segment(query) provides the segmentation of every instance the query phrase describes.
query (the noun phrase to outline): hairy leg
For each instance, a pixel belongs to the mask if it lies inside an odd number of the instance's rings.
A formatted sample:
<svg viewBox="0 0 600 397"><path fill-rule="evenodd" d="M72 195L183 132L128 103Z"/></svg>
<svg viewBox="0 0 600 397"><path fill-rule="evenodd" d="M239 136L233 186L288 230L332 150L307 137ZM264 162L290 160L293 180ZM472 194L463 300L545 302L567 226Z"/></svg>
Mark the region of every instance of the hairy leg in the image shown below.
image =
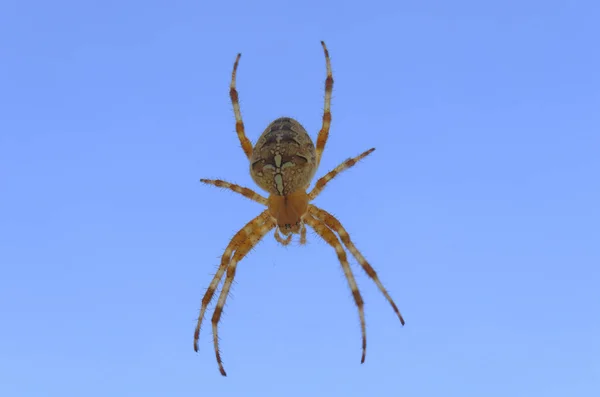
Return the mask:
<svg viewBox="0 0 600 397"><path fill-rule="evenodd" d="M355 157L347 159L325 175L318 180L312 190L309 194L309 200L312 200L318 196L324 188L326 184L342 172L354 166L359 161L373 152L376 148L372 148Z"/></svg>
<svg viewBox="0 0 600 397"><path fill-rule="evenodd" d="M203 183L230 190L240 194L254 201L264 205L268 205L267 199L259 194L248 188L244 187L231 183L221 180L199 179Z"/></svg>
<svg viewBox="0 0 600 397"><path fill-rule="evenodd" d="M253 230L236 250L227 269L226 278L212 317L213 342L217 361L219 366L220 373L226 377L219 348L218 325L230 288L234 279L237 265L240 260L275 226L275 222L269 216L264 223Z"/></svg>
<svg viewBox="0 0 600 397"><path fill-rule="evenodd" d="M232 73L232 77L230 85L230 98L233 106L234 114L236 122L236 132L240 141L242 148L248 159L250 159L252 154L253 149L252 145L250 141L245 134L245 130L240 108L239 102L239 98L238 93L236 87L236 79L237 69L241 55L242 54L238 54L235 61Z"/></svg>
<svg viewBox="0 0 600 397"><path fill-rule="evenodd" d="M194 350L198 352L198 342L201 326L206 310L212 299L223 275L229 265L232 254L242 243L248 239L248 236L255 232L262 224L269 220L270 216L267 211L264 211L245 225L245 226L236 233L226 248L222 256L221 262L202 299L200 312L194 334Z"/></svg>
<svg viewBox="0 0 600 397"><path fill-rule="evenodd" d="M372 279L391 305L398 317L402 325L406 324L397 306L381 282L376 272L352 242L349 235L346 230L338 220L334 216L323 210L309 203L308 213L324 222L328 227L338 233L342 241L347 248L353 255L366 273Z"/></svg>
<svg viewBox="0 0 600 397"><path fill-rule="evenodd" d="M362 298L353 274L349 265L345 251L339 240L331 230L320 220L309 215L305 216L305 222L315 230L328 244L334 248L343 269L356 304L359 314L362 337L362 354L361 363L364 363L366 355L366 324L364 316L364 302Z"/></svg>
<svg viewBox="0 0 600 397"><path fill-rule="evenodd" d="M331 100L333 85L333 80L331 67L329 54L325 43L321 41L325 56L327 74L325 84L325 96L324 111L322 119L322 127L318 135L316 145L316 165L319 166L321 159L328 137L332 118L330 109L331 105Z"/></svg>

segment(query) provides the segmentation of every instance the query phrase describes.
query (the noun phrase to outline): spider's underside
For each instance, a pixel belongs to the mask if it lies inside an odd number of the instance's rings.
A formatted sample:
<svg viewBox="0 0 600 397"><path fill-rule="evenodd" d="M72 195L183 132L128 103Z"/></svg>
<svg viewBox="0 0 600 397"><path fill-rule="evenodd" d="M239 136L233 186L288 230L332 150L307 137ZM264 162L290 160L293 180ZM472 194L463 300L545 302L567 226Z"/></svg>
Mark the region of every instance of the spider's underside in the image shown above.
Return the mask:
<svg viewBox="0 0 600 397"><path fill-rule="evenodd" d="M236 121L236 131L244 151L250 162L250 173L254 181L270 195L266 198L250 189L220 180L200 179L205 183L234 191L268 208L249 222L235 234L225 250L220 265L203 298L194 337L194 350L198 352L198 340L202 321L206 310L213 297L224 274L225 280L212 317L213 342L220 373L226 376L219 349L218 324L239 262L270 230L275 229L274 238L283 245L289 244L294 234L300 234L300 244L306 243L306 225L310 226L335 250L344 272L359 312L362 337L362 364L366 355L366 328L364 316L364 303L349 264L344 246L354 257L390 303L403 325L404 321L396 305L380 281L375 271L353 244L348 233L336 218L324 210L309 203L319 195L329 181L374 151L374 147L355 157L348 159L317 181L311 192L306 192L318 168L329 133L331 121L330 105L333 83L329 54L324 42L321 42L325 53L327 73L325 85L325 103L321 129L315 145L303 127L296 120L289 118L280 118L272 122L258 139L254 148L246 135L241 115L236 86L236 73L241 53L235 60L230 87L230 94Z"/></svg>

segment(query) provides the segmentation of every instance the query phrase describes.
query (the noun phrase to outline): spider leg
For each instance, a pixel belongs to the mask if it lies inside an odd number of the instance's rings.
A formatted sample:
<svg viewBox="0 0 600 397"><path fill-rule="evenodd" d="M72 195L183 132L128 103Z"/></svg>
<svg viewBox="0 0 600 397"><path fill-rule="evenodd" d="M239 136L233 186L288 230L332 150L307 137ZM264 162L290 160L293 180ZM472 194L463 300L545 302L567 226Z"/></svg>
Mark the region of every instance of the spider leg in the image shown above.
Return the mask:
<svg viewBox="0 0 600 397"><path fill-rule="evenodd" d="M322 221L309 214L303 220L316 231L324 240L328 244L334 248L343 269L356 304L359 314L362 337L362 354L361 363L364 363L366 355L366 326L364 314L364 302L359 291L357 284L347 259L346 253L342 245L339 240L330 228Z"/></svg>
<svg viewBox="0 0 600 397"><path fill-rule="evenodd" d="M281 245L286 246L290 243L293 235L291 234L290 234L284 239L280 234L279 229L277 226L275 229L274 236L275 238Z"/></svg>
<svg viewBox="0 0 600 397"><path fill-rule="evenodd" d="M232 77L230 85L230 97L233 107L236 123L236 132L240 141L242 148L248 159L250 159L252 154L253 149L252 145L250 141L245 134L245 130L240 108L239 102L239 98L238 93L236 89L236 79L237 69L241 55L241 53L239 53L236 58L233 69L232 73Z"/></svg>
<svg viewBox="0 0 600 397"><path fill-rule="evenodd" d="M268 211L264 211L245 225L245 226L236 233L226 248L222 256L221 262L202 299L200 312L194 334L194 350L198 352L198 340L202 322L207 308L212 300L216 290L230 262L231 257L234 251L247 239L249 235L253 233L257 226L262 224L269 219Z"/></svg>
<svg viewBox="0 0 600 397"><path fill-rule="evenodd" d="M406 324L397 306L379 279L376 272L352 242L349 235L346 230L337 219L326 211L319 208L309 203L308 213L320 220L331 229L338 233L342 241L346 247L352 254L366 273L372 279L391 305L398 317L402 325Z"/></svg>
<svg viewBox="0 0 600 397"><path fill-rule="evenodd" d="M264 205L268 205L267 199L259 194L248 188L231 183L222 180L218 180L200 179L201 182L207 184L222 188L228 189L240 194L254 201Z"/></svg>
<svg viewBox="0 0 600 397"><path fill-rule="evenodd" d="M213 341L216 357L219 367L220 372L223 376L227 376L223 366L219 348L218 325L229 291L235 276L236 269L238 262L276 225L270 216L267 216L263 224L254 224L253 230L249 232L243 242L237 248L227 269L226 278L214 311L212 318Z"/></svg>
<svg viewBox="0 0 600 397"><path fill-rule="evenodd" d="M312 200L318 196L324 188L326 184L342 172L354 166L359 161L373 152L376 148L372 148L355 157L347 159L325 175L318 180L312 190L309 194L309 200Z"/></svg>
<svg viewBox="0 0 600 397"><path fill-rule="evenodd" d="M322 127L318 135L316 145L316 167L319 166L322 154L327 141L332 118L330 110L332 92L333 88L333 80L331 67L329 53L325 44L324 41L321 41L325 56L327 74L325 84L325 96L324 111L322 119Z"/></svg>

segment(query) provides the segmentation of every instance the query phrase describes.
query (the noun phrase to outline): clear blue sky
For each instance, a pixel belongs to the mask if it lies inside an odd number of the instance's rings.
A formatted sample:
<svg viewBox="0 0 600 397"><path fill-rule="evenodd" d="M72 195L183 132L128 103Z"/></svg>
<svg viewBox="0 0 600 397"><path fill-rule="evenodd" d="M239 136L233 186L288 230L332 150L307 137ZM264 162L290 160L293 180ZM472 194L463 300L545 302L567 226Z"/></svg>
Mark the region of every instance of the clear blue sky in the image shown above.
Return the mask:
<svg viewBox="0 0 600 397"><path fill-rule="evenodd" d="M600 56L598 50L600 6L596 1L544 1L298 2L295 6L273 1L4 1L0 5L0 393L4 396L560 396L600 396ZM308 246L279 247L270 234L238 267L237 279L220 328L227 379L219 376L208 326L202 332L199 355L191 347L199 303L230 237L262 208L237 195L200 184L199 178L221 178L254 188L237 136L227 89L236 52L243 52L239 73L240 98L249 136L254 142L268 123L279 116L297 117L314 137L320 126L325 68L320 39L329 44L334 72L333 124L319 176L348 157L374 146L377 152L333 182L315 203L338 216L391 292L407 321L403 329L387 302L354 261L353 266L366 303L368 346L366 364L360 365L360 331L356 309L334 251L311 233Z"/></svg>

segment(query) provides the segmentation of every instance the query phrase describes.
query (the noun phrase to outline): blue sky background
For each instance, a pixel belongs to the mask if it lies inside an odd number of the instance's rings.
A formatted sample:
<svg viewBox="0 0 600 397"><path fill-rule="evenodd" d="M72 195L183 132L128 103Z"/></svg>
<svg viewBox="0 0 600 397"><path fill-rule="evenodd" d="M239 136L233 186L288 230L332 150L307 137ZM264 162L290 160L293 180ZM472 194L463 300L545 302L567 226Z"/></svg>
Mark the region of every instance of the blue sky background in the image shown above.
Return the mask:
<svg viewBox="0 0 600 397"><path fill-rule="evenodd" d="M598 50L600 5L593 1L543 1L299 2L295 5L271 1L2 1L0 9L0 395L5 396L447 396L600 396L600 152L600 56ZM204 327L199 355L192 350L192 337L201 298L228 240L262 207L235 194L202 185L198 178L221 178L255 188L235 132L227 88L236 52L243 52L237 81L248 135L254 142L270 121L283 115L299 119L314 138L320 126L325 66L319 40L326 40L331 53L335 80L332 131L318 176L369 147L378 148L372 156L334 181L315 203L337 215L393 295L407 322L403 329L386 301L354 261L353 266L366 303L368 346L366 364L360 365L360 330L356 309L334 251L311 232L308 246L278 247L271 234L238 266L237 279L219 330L228 378L220 377L212 348L210 327Z"/></svg>

